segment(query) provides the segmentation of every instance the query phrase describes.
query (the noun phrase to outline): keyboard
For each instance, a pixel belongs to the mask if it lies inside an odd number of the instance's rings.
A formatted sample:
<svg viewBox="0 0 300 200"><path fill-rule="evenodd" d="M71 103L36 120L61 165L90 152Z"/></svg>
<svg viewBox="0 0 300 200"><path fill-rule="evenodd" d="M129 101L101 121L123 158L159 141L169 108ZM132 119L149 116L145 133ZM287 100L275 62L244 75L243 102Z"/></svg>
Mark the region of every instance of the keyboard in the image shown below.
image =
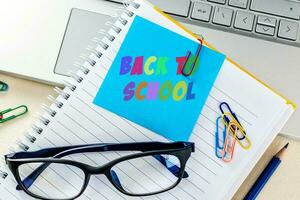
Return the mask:
<svg viewBox="0 0 300 200"><path fill-rule="evenodd" d="M237 34L261 39L293 46L300 47L300 1L292 0L148 0L167 13L174 16L175 19L182 22ZM111 0L111 1L121 3L123 0Z"/></svg>

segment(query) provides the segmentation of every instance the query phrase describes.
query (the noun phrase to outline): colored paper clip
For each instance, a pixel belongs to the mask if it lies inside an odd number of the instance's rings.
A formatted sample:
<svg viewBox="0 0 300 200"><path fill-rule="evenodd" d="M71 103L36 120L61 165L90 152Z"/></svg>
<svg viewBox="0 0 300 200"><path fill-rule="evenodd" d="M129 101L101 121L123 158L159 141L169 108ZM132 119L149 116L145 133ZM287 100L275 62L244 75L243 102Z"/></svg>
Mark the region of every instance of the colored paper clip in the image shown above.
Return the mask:
<svg viewBox="0 0 300 200"><path fill-rule="evenodd" d="M240 124L239 122L235 120L234 116L230 113L229 112L225 112L222 116L223 123L226 124L227 124L227 128L231 128L228 130L232 132L231 133L238 142L243 149L247 150L251 148L252 144L244 129ZM228 118L230 122L229 121L229 125L226 121L226 118ZM243 137L245 139L241 140L240 139L238 139Z"/></svg>
<svg viewBox="0 0 300 200"><path fill-rule="evenodd" d="M188 51L188 53L186 57L186 60L182 68L182 74L187 77L188 76L190 76L193 72L194 70L199 57L203 44L203 39L198 39L198 40L200 43L197 50L195 59L194 60L192 64L192 66L188 73L185 72L186 67L187 69L187 64L189 60L191 55L191 51Z"/></svg>
<svg viewBox="0 0 300 200"><path fill-rule="evenodd" d="M219 108L222 114L226 113L224 112L229 112L233 117L239 124L242 128L243 127L240 122L237 116L232 110L228 104L229 103L223 102L219 105ZM224 119L227 125L227 127L230 121L229 119L225 114ZM238 135L238 140L243 140L244 138L244 136L239 137ZM225 107L225 109L222 108ZM246 135L246 132L245 133Z"/></svg>
<svg viewBox="0 0 300 200"><path fill-rule="evenodd" d="M251 148L252 144L250 140L246 135L245 131L243 127L241 127L239 123L235 123L234 125L236 128L231 130L235 132L235 134L234 135L237 140L237 141L243 149L247 150ZM243 135L245 139L243 140L239 140L237 136L238 135Z"/></svg>
<svg viewBox="0 0 300 200"><path fill-rule="evenodd" d="M6 91L7 91L9 87L7 83L0 81L0 90L1 92Z"/></svg>
<svg viewBox="0 0 300 200"><path fill-rule="evenodd" d="M226 133L226 137L224 143L224 149L222 153L222 160L227 163L231 161L233 159L235 147L236 141L234 134L235 136L235 131L232 131L238 129L236 128L238 127L234 126L234 122L230 122L227 127Z"/></svg>
<svg viewBox="0 0 300 200"><path fill-rule="evenodd" d="M23 105L13 108L10 108L0 112L0 123L3 123L11 120L22 115L23 115L28 112L28 110L27 106ZM9 114L12 112L16 112L16 114L12 114L6 117L6 116L4 115Z"/></svg>
<svg viewBox="0 0 300 200"><path fill-rule="evenodd" d="M224 144L226 137L226 125L224 124L223 123L224 127L222 131L223 136L220 140L219 135L219 128L220 130L219 125L221 123L219 123L222 117L220 116L219 116L216 121L216 126L215 141L216 145L215 143L215 151L216 157L220 158L221 160L223 156ZM221 145L220 143L221 141ZM225 154L224 156L226 156Z"/></svg>

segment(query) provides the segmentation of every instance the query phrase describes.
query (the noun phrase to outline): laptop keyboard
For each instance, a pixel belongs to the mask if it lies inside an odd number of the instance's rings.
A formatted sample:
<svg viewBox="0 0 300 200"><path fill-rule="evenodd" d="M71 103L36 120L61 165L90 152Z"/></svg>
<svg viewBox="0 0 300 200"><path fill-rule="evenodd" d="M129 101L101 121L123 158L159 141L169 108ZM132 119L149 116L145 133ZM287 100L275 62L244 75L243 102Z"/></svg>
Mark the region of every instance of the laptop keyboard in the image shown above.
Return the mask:
<svg viewBox="0 0 300 200"><path fill-rule="evenodd" d="M178 21L224 31L243 35L285 44L300 47L300 29L299 25L300 19L300 1L290 0L192 0L148 0L156 5L164 11L174 16ZM117 2L121 2L121 0L116 0Z"/></svg>

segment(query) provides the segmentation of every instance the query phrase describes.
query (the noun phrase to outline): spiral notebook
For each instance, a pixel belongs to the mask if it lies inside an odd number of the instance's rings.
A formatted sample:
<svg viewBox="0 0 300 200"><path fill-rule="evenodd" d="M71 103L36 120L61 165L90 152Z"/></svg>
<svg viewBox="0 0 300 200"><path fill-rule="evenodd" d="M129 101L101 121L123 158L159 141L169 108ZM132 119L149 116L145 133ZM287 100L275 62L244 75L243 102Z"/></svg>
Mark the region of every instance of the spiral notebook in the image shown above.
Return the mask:
<svg viewBox="0 0 300 200"><path fill-rule="evenodd" d="M291 115L295 108L293 104L274 91L228 59L226 58L193 130L190 141L195 142L196 148L187 164L186 171L190 174L189 178L183 180L179 186L167 192L153 196L140 198L144 199L191 199L195 200L202 199L230 199ZM147 2L142 0L137 0L125 8L124 12L111 28L106 36L82 65L80 70L74 76L74 80L66 84L65 90L55 89L60 95L49 108L45 108L46 112L34 126L32 132L16 145L15 151L27 150L32 151L48 147L82 144L108 142L169 141L163 137L147 129L93 104L94 99L131 25L136 16L140 16L187 38L197 41L194 36L167 16ZM222 101L228 102L239 116L253 143L252 149L246 152L239 148L235 150L235 160L230 163L224 163L215 156L214 145L215 120L219 114L218 107ZM126 196L118 192L103 176L92 176L88 188L79 199L140 199L137 197ZM31 198L23 192L16 190L16 183L12 175L4 164L0 172L2 177L0 181L0 199L22 200ZM81 160L92 165L99 163L99 156L91 158L81 158ZM54 190L61 184L71 184L71 180L62 180L55 185L45 185L49 189ZM114 159L106 156L106 160Z"/></svg>

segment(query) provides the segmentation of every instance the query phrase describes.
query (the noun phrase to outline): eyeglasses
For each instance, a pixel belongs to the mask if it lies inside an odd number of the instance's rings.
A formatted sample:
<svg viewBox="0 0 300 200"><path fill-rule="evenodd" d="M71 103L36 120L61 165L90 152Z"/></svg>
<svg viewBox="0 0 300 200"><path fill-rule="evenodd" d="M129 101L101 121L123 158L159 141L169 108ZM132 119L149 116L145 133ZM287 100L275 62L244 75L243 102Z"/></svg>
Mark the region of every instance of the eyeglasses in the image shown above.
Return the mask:
<svg viewBox="0 0 300 200"><path fill-rule="evenodd" d="M16 190L23 190L29 195L35 198L53 200L51 199L62 200L73 199L78 197L83 194L89 183L91 175L105 175L112 185L123 194L134 196L144 196L158 194L169 190L177 186L183 178L187 178L188 174L185 170L186 163L194 149L194 143L186 142L163 143L157 142L141 142L142 143L101 144L70 146L43 149L35 152L21 152L10 154L5 156L6 162L13 174L18 184ZM91 156L87 154L94 154L98 159L102 166L95 166L74 160L78 159L83 160L81 156ZM103 159L110 157L116 157L117 154L119 157L112 159ZM101 154L107 154L106 157Z"/></svg>

